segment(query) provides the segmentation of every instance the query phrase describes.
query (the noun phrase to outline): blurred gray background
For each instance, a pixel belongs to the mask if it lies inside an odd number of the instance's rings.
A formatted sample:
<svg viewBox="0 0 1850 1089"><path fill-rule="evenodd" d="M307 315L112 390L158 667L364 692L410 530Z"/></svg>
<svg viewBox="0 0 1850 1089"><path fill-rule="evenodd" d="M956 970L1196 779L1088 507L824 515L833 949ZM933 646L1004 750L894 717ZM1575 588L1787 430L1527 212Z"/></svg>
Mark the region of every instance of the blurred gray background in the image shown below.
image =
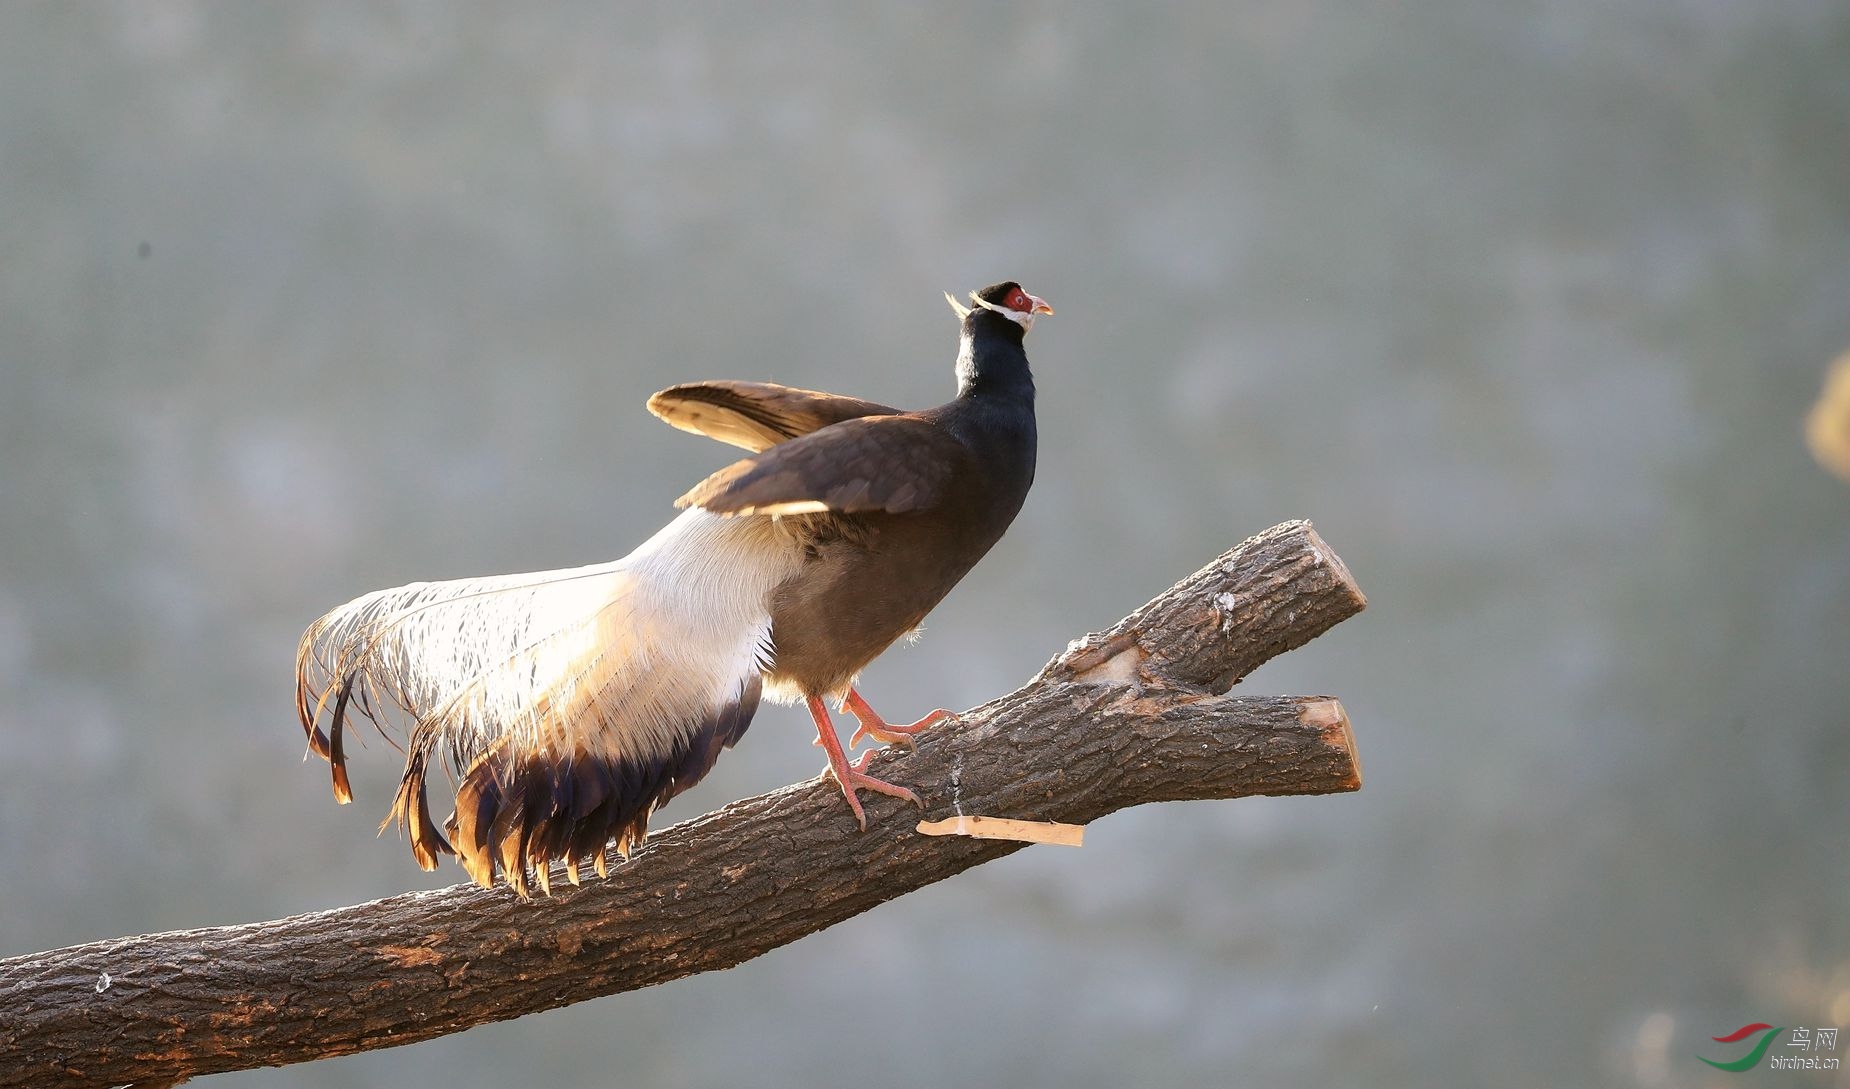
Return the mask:
<svg viewBox="0 0 1850 1089"><path fill-rule="evenodd" d="M1029 340L1042 392L1040 479L1011 535L864 688L892 716L986 701L1246 535L1289 517L1311 517L1371 595L1369 612L1251 677L1247 691L1339 694L1353 715L1367 782L1357 796L1156 806L1101 821L1080 851L1033 848L737 968L406 1048L198 1082L206 1087L339 1085L992 1086L1850 1084L1831 1075L1719 1074L1695 1060L1741 1053L1707 1040L1751 1021L1822 1027L1850 1021L1846 748L1850 490L1808 460L1799 429L1828 361L1850 345L1850 11L1839 2L1261 3L1183 5L821 6L9 4L0 8L0 932L0 956L129 933L269 918L461 879L418 872L401 841L374 838L397 766L384 744L356 753L358 804L335 808L322 764L305 765L289 692L295 638L318 613L365 590L412 581L587 563L622 555L671 516L671 499L733 452L652 421L642 403L655 388L707 376L770 379L919 407L947 397L956 326L938 294L1014 277L1058 307ZM741 746L661 824L810 775L821 765L803 714L767 706Z"/></svg>

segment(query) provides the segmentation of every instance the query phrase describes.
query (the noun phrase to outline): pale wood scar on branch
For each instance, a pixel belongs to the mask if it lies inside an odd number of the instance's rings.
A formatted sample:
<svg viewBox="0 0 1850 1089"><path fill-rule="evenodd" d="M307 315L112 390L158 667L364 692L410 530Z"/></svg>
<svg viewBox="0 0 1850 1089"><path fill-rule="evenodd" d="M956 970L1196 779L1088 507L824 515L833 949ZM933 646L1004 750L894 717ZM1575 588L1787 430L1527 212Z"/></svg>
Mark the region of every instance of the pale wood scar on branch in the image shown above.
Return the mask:
<svg viewBox="0 0 1850 1089"><path fill-rule="evenodd" d="M273 921L121 938L0 960L0 1086L170 1085L201 1074L299 1062L403 1044L740 963L928 884L1022 848L1018 842L919 834L915 823L966 814L1083 825L1124 807L1158 801L1354 791L1361 785L1349 719L1334 696L1230 696L1227 689L1263 662L1312 639L1366 605L1346 567L1306 522L1289 522L1243 542L1112 627L1076 641L1022 688L919 735L916 752L881 752L874 764L918 787L926 812L885 797L869 799L867 832L859 832L832 785L818 778L735 803L656 833L625 863L578 889L555 881L553 897L524 901L503 886L488 890L466 884Z"/></svg>

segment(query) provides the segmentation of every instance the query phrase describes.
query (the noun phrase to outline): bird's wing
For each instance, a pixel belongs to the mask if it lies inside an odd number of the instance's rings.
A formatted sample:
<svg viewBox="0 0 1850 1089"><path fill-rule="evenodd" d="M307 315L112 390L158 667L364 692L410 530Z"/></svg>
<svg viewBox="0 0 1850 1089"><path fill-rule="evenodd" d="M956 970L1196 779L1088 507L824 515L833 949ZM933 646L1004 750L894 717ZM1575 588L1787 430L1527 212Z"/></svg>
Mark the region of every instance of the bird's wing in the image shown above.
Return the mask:
<svg viewBox="0 0 1850 1089"><path fill-rule="evenodd" d="M939 503L948 480L971 458L965 447L941 427L914 416L900 415L849 420L780 444L715 472L676 501L678 505L727 515L873 512L904 513L927 509Z"/></svg>
<svg viewBox="0 0 1850 1089"><path fill-rule="evenodd" d="M675 427L756 452L852 418L898 415L898 409L861 399L767 383L720 380L681 384L654 394L648 401L648 410Z"/></svg>
<svg viewBox="0 0 1850 1089"><path fill-rule="evenodd" d="M574 882L579 860L593 854L602 873L604 846L614 837L622 850L641 841L651 811L698 780L744 731L756 709L769 634L768 592L800 564L800 550L787 546L771 520L737 520L689 511L623 560L578 569L410 585L365 595L317 620L304 635L297 657L297 708L312 750L331 762L337 800L349 801L342 729L356 712L380 727L407 731L405 771L389 817L408 829L414 855L425 869L434 869L439 853L455 853L475 880L487 887L498 868L523 896L530 866L544 889L552 861L564 861ZM431 818L425 780L432 763L445 764L459 786L447 841Z"/></svg>

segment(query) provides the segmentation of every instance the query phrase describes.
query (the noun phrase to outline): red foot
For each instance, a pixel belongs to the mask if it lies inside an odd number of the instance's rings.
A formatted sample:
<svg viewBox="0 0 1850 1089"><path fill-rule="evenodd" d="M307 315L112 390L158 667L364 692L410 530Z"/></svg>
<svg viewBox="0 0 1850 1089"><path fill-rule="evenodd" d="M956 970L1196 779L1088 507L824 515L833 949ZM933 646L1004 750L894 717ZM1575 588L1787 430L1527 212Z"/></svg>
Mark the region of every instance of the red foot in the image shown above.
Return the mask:
<svg viewBox="0 0 1850 1089"><path fill-rule="evenodd" d="M886 745L901 744L909 748L914 747L913 735L954 716L949 710L941 708L932 711L919 720L910 724L889 724L851 687L842 704L857 720L859 725L849 742L849 748L855 747L865 736Z"/></svg>
<svg viewBox="0 0 1850 1089"><path fill-rule="evenodd" d="M838 783L861 829L866 830L866 817L856 794L857 789L867 789L907 801L922 809L922 801L910 790L873 777L863 770L875 750L869 750L852 764L848 763L826 708L819 698L810 697L808 703L818 729L818 742L825 749L829 762L827 773Z"/></svg>

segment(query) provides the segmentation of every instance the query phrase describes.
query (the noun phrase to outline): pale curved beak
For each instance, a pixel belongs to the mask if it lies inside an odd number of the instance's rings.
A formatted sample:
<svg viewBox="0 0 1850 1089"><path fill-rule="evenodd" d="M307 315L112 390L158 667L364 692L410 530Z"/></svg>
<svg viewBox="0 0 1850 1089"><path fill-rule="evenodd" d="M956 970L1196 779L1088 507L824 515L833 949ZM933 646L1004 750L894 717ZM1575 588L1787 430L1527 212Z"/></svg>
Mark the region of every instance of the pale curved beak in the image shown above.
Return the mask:
<svg viewBox="0 0 1850 1089"><path fill-rule="evenodd" d="M1045 314L1050 315L1054 314L1054 310L1046 301L1036 296L1028 295L1028 298L1031 304L1030 314Z"/></svg>

